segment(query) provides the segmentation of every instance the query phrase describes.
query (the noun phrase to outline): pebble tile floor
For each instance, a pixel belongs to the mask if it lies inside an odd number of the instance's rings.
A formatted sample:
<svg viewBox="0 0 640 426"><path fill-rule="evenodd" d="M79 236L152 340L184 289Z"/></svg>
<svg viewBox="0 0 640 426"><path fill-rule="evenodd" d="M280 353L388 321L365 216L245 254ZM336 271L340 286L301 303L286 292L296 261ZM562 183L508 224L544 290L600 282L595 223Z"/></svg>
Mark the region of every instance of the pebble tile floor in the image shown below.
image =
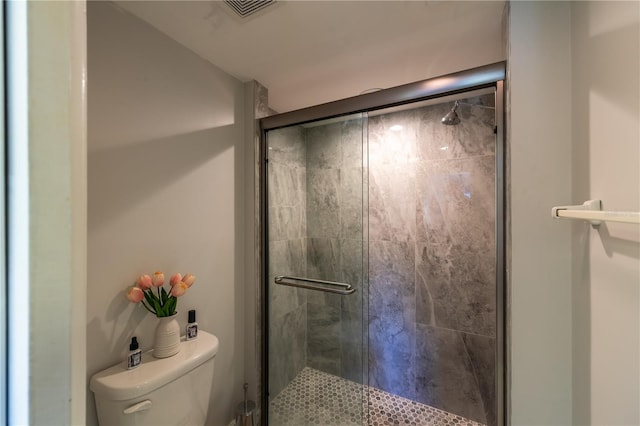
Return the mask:
<svg viewBox="0 0 640 426"><path fill-rule="evenodd" d="M269 423L276 426L375 426L398 425L423 426L484 426L484 425L445 411L404 398L307 367L306 366L283 391L270 402Z"/></svg>

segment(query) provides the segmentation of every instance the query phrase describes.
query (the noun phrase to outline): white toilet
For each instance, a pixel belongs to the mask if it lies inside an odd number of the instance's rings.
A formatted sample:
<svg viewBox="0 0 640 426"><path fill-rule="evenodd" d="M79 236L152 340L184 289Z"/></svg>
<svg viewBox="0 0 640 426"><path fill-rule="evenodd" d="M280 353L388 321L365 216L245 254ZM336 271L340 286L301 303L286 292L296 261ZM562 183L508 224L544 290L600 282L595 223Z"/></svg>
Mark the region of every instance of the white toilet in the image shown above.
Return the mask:
<svg viewBox="0 0 640 426"><path fill-rule="evenodd" d="M180 350L176 355L161 359L154 358L151 351L145 352L142 357L142 363L135 369L127 370L124 362L97 373L91 378L90 387L95 397L99 424L104 426L113 425L172 425L204 425L206 421L214 370L214 358L217 352L219 343L216 336L200 330L197 339L189 341L181 341Z"/></svg>

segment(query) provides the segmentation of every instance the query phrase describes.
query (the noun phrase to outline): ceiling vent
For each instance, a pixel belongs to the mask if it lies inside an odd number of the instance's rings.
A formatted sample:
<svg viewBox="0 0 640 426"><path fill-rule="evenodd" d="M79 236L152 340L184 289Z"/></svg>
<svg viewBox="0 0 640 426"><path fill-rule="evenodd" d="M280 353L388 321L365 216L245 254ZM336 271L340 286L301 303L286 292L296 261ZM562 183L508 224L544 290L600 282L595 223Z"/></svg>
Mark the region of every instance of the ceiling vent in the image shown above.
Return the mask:
<svg viewBox="0 0 640 426"><path fill-rule="evenodd" d="M225 3L231 7L236 14L242 18L245 18L255 13L276 2L276 0L225 0Z"/></svg>

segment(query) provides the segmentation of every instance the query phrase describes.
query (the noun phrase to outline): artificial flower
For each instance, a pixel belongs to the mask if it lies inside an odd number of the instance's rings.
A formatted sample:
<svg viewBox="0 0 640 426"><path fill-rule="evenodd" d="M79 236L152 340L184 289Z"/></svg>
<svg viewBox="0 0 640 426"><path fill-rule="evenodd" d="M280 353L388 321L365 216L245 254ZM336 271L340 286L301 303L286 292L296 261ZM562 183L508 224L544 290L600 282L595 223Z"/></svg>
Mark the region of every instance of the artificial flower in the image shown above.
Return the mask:
<svg viewBox="0 0 640 426"><path fill-rule="evenodd" d="M127 299L133 303L140 303L150 312L159 317L166 317L175 315L177 306L177 298L183 295L195 281L195 277L191 274L185 274L184 279L180 273L174 274L170 280L171 289L168 293L163 287L165 278L163 272L157 271L152 276L146 275L142 275L136 280L135 285L128 290L126 295Z"/></svg>
<svg viewBox="0 0 640 426"><path fill-rule="evenodd" d="M182 279L182 281L186 284L188 288L192 286L196 278L195 276L189 273L187 273Z"/></svg>
<svg viewBox="0 0 640 426"><path fill-rule="evenodd" d="M138 303L141 302L144 297L144 293L143 290L137 287L131 287L128 291L126 296L128 300L134 303Z"/></svg>
<svg viewBox="0 0 640 426"><path fill-rule="evenodd" d="M140 289L145 290L146 290L152 287L153 285L151 277L148 275L142 275L137 279L136 284Z"/></svg>
<svg viewBox="0 0 640 426"><path fill-rule="evenodd" d="M184 282L180 281L176 285L172 286L171 292L171 296L178 297L182 296L186 291L187 291L188 287Z"/></svg>
<svg viewBox="0 0 640 426"><path fill-rule="evenodd" d="M164 273L160 271L156 271L153 275L152 280L154 286L159 287L163 286L165 280Z"/></svg>
<svg viewBox="0 0 640 426"><path fill-rule="evenodd" d="M180 273L177 273L170 278L170 283L171 287L175 286L178 283L182 281L182 277Z"/></svg>

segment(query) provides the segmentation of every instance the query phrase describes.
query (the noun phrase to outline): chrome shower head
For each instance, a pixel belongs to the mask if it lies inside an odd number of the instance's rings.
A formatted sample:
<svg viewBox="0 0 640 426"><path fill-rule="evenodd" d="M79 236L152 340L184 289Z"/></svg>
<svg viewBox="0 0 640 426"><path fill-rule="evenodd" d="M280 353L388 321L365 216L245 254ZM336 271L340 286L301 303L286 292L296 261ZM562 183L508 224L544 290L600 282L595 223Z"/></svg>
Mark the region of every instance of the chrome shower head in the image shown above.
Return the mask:
<svg viewBox="0 0 640 426"><path fill-rule="evenodd" d="M442 123L446 125L456 125L460 123L460 120L456 112L456 111L458 107L458 101L455 101L454 105L450 112L447 113L441 120Z"/></svg>

